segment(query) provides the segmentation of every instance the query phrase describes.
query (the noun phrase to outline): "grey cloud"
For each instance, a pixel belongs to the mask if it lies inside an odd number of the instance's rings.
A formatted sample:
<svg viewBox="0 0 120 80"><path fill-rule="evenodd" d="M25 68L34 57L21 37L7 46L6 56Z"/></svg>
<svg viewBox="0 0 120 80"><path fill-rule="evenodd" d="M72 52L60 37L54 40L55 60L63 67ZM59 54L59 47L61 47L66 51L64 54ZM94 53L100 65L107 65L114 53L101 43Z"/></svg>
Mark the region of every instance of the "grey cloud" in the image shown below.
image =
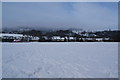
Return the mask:
<svg viewBox="0 0 120 80"><path fill-rule="evenodd" d="M4 27L13 27L20 26L37 27L42 27L50 29L57 29L61 28L65 29L72 28L80 28L88 30L93 30L110 29L117 29L118 24L117 21L118 14L117 10L113 10L110 8L106 6L102 6L95 3L94 2L92 3L87 2L87 3L82 2L70 3L58 3L54 2L50 3L49 2L45 3L27 3L21 4L23 3L17 4L12 4L8 6L6 3L3 7L4 7L3 13L5 13L3 19ZM69 6L66 6L67 5Z"/></svg>

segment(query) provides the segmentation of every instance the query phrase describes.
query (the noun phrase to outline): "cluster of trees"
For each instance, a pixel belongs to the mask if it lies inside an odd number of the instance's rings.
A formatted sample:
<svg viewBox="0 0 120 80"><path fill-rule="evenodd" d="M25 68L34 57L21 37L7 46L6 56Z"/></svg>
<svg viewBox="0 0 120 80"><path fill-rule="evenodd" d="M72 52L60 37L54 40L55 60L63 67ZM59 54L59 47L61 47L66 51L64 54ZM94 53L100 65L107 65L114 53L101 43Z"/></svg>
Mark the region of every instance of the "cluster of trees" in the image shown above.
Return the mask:
<svg viewBox="0 0 120 80"><path fill-rule="evenodd" d="M120 42L120 31L118 30L110 31L112 30L103 31L89 32L85 31L81 31L79 34L74 32L71 30L61 30L51 31L47 31L33 30L27 30L29 31L25 31L19 32L21 31L13 31L8 33L15 33L19 34L28 35L35 37L39 37L41 39L38 41L45 41L45 36L46 37L48 38L46 41L51 41L51 37L55 36L66 37L66 36L69 37L74 37L77 39L75 40L82 41L82 38L109 38L110 40L111 41L116 42ZM88 36L85 36L86 33Z"/></svg>
<svg viewBox="0 0 120 80"><path fill-rule="evenodd" d="M120 31L118 30L114 30L116 31L99 31L94 33L98 36L95 37L100 37L105 38L106 37L111 38L109 39L115 42L120 42Z"/></svg>

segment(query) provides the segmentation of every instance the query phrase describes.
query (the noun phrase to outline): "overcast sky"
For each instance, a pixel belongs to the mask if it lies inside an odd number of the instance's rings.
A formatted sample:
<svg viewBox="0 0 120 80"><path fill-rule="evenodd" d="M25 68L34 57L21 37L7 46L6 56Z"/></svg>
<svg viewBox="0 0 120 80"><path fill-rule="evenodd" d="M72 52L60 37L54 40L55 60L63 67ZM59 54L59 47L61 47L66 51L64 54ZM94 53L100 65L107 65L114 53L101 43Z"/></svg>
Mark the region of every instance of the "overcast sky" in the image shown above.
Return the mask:
<svg viewBox="0 0 120 80"><path fill-rule="evenodd" d="M3 12L2 10L3 20L3 28L7 27L11 28L18 27L37 27L48 29L62 29L77 28L77 29L81 28L84 30L99 30L118 29L118 3L116 2L5 2L2 5Z"/></svg>

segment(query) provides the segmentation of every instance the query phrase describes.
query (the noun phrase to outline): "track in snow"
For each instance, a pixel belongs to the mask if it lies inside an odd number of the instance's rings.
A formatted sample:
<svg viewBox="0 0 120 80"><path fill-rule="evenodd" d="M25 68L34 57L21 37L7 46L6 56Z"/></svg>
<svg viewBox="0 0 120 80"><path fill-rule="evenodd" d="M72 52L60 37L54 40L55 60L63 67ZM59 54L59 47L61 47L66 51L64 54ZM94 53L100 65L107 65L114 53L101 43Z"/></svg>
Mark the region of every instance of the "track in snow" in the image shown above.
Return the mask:
<svg viewBox="0 0 120 80"><path fill-rule="evenodd" d="M94 42L90 43L89 42L81 43L77 42L59 43L54 42L52 43L39 43L35 42L37 43L3 43L3 78L117 78L118 76L118 43L108 43L104 42L102 43L98 42Z"/></svg>

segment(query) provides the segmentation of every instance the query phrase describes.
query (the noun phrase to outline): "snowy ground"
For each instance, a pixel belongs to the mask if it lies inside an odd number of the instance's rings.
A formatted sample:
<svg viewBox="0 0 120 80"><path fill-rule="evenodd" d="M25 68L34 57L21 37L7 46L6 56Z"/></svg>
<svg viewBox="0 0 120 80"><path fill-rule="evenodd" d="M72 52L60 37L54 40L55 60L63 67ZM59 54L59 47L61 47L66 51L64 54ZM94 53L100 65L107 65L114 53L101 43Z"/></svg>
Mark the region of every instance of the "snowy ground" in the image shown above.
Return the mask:
<svg viewBox="0 0 120 80"><path fill-rule="evenodd" d="M0 80L2 79L2 44L0 42L0 66L1 64L0 69Z"/></svg>
<svg viewBox="0 0 120 80"><path fill-rule="evenodd" d="M2 74L3 78L117 78L118 76L118 43L114 43L108 42L110 43L104 42L90 42L92 43L86 42L81 43L77 42L71 42L61 43L63 42L58 43L54 42L46 43L47 42L39 43L36 42L32 43L3 43L3 48L2 46L3 52L2 51L3 61L3 67L2 65L3 70Z"/></svg>
<svg viewBox="0 0 120 80"><path fill-rule="evenodd" d="M120 43L119 41L118 50L118 69L119 73L118 74L119 80L120 80Z"/></svg>

